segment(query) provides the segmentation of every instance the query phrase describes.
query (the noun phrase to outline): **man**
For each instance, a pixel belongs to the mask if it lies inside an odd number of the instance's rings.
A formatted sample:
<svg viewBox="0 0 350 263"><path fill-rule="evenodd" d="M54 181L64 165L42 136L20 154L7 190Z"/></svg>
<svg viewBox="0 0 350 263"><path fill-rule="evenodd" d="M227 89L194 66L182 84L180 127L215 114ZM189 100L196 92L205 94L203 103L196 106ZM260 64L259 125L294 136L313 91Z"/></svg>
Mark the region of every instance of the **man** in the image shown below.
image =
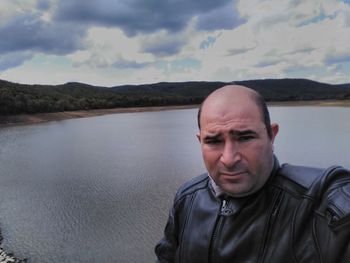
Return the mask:
<svg viewBox="0 0 350 263"><path fill-rule="evenodd" d="M184 184L178 191L165 228L165 236L156 247L157 262L205 263L210 262L258 262L279 263L283 262L328 263L350 262L350 176L348 171L340 167L332 167L326 170L288 165L280 166L273 153L273 144L278 131L278 124L270 124L270 118L265 102L259 94L252 90L242 86L230 85L217 90L208 96L201 106L198 115L199 134L197 136L201 145L202 154L208 173L195 178Z"/></svg>

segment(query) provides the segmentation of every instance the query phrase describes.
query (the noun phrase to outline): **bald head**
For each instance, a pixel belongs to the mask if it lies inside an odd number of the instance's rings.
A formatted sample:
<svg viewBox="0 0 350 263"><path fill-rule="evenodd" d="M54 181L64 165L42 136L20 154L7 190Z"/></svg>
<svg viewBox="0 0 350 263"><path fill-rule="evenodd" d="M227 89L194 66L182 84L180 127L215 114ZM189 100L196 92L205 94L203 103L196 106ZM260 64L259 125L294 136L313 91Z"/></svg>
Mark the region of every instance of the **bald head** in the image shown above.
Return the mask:
<svg viewBox="0 0 350 263"><path fill-rule="evenodd" d="M214 91L204 100L199 109L198 114L198 126L201 130L201 115L209 108L215 108L224 105L239 105L243 102L247 103L252 102L251 107L255 107L260 112L261 118L264 123L266 127L267 132L270 138L272 137L272 133L269 113L265 102L263 98L260 94L253 90L244 86L236 85L228 85ZM210 107L207 106L210 105Z"/></svg>

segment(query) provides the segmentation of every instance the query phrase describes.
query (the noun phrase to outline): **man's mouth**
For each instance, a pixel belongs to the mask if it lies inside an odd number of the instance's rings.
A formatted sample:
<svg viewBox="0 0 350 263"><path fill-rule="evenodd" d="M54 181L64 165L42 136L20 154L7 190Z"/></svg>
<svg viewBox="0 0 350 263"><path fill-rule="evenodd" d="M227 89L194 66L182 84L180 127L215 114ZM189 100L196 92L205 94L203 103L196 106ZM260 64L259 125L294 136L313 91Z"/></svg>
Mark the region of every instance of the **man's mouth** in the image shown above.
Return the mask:
<svg viewBox="0 0 350 263"><path fill-rule="evenodd" d="M240 176L247 173L246 171L239 171L233 172L229 172L223 171L225 172L220 172L220 174L226 176L235 177Z"/></svg>

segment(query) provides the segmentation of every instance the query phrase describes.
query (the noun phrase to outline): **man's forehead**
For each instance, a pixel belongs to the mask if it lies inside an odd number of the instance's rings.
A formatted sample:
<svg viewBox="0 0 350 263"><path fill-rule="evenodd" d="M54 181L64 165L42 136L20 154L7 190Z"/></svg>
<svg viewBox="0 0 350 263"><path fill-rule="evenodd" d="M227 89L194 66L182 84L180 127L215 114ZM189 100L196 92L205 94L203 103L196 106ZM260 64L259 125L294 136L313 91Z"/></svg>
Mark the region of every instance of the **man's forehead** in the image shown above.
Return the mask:
<svg viewBox="0 0 350 263"><path fill-rule="evenodd" d="M265 127L264 123L259 120L255 121L244 120L240 121L230 120L232 121L222 122L217 121L207 122L203 122L202 130L204 134L205 133L209 134L228 133L234 133L247 131L249 130L258 132L264 129Z"/></svg>
<svg viewBox="0 0 350 263"><path fill-rule="evenodd" d="M201 119L203 127L205 124L216 125L227 125L231 124L240 125L246 125L258 122L262 122L261 112L257 105L253 103L246 103L238 104L232 105L234 104L209 105L202 110L202 117Z"/></svg>

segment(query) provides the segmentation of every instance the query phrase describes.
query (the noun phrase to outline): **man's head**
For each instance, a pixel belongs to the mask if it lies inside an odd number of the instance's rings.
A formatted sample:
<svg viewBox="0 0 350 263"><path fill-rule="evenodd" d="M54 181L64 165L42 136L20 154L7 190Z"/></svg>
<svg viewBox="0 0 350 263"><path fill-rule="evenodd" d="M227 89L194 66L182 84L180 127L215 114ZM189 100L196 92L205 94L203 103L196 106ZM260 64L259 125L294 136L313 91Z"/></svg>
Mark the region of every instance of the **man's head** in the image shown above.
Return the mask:
<svg viewBox="0 0 350 263"><path fill-rule="evenodd" d="M252 98L260 109L262 118L268 133L269 137L272 138L272 130L270 121L270 117L268 109L265 101L263 97L258 93L252 90ZM200 106L198 111L197 118L197 122L199 130L201 129L200 119L201 117L202 107L204 103L204 101ZM231 88L238 87L246 88L244 86L234 85L227 85L229 86L225 86L225 88L228 87L233 87Z"/></svg>
<svg viewBox="0 0 350 263"><path fill-rule="evenodd" d="M200 141L204 162L211 177L222 190L231 195L237 197L247 196L259 190L267 180L271 172L273 165L273 143L278 130L278 124L270 124L270 120L266 105L262 97L254 91L246 87L234 85L230 85L217 90L210 94L202 104L198 116L198 122L200 130L197 136Z"/></svg>

